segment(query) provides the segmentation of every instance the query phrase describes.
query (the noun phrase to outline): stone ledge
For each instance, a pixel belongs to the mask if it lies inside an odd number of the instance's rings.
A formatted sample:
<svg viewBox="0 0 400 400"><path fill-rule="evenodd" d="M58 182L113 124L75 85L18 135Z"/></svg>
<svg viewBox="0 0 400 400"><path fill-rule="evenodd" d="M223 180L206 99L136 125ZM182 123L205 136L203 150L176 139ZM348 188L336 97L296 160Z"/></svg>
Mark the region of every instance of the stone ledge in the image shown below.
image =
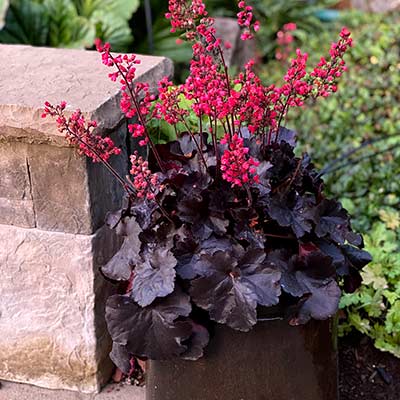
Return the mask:
<svg viewBox="0 0 400 400"><path fill-rule="evenodd" d="M242 32L237 23L237 20L233 18L221 17L217 17L215 20L216 36L222 39L223 43L227 40L231 45L231 49L226 49L223 47L225 61L228 67L234 66L242 69L246 63L251 59L255 57L256 49L254 40L246 41L241 40L240 37Z"/></svg>
<svg viewBox="0 0 400 400"><path fill-rule="evenodd" d="M119 85L108 78L109 69L102 64L100 56L96 51L45 48L17 45L0 45L0 140L14 140L39 143L50 143L65 146L63 135L57 131L53 120L41 118L44 101L58 103L62 100L66 100L69 106L67 110L71 112L79 107L87 117L97 120L100 130L114 129L124 117L118 107L120 96ZM173 68L172 62L165 57L141 56L142 63L137 66L137 81L147 81L154 87L163 76L172 74Z"/></svg>

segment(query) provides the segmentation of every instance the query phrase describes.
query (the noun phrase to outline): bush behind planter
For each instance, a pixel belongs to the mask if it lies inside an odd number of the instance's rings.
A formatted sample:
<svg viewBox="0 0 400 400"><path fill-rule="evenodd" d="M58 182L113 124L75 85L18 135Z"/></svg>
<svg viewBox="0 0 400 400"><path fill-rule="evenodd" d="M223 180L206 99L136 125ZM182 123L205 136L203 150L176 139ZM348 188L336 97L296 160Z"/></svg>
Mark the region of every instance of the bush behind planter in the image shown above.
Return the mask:
<svg viewBox="0 0 400 400"><path fill-rule="evenodd" d="M339 198L354 217L354 226L365 235L366 248L373 256L373 262L362 271L363 282L361 288L353 294L348 294L343 297L341 305L349 317L341 323L342 334L354 328L371 337L378 348L400 357L400 340L400 229L400 184L398 178L400 174L400 121L398 117L400 110L400 97L398 89L400 82L400 16L397 12L389 16L371 15L353 12L343 14L343 20L354 32L355 44L348 61L349 71L339 86L338 94L299 113L295 112L288 123L300 129L304 126L309 126L314 138L312 146L301 136L299 148L308 150L319 168L329 166L325 177L327 192ZM307 49L311 56L325 45L326 39L337 27L331 25L331 30L308 36ZM346 153L351 153L337 164L331 162ZM361 147L356 153L350 151Z"/></svg>

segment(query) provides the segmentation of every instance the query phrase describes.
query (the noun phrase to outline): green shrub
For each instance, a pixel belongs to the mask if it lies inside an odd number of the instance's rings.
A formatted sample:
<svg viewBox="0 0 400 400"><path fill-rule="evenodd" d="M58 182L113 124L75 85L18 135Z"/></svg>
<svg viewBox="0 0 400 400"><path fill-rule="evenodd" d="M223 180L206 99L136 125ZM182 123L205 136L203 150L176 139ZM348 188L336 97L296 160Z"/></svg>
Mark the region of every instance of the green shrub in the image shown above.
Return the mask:
<svg viewBox="0 0 400 400"><path fill-rule="evenodd" d="M374 261L362 271L363 285L357 292L343 297L341 304L348 317L341 327L342 334L354 328L371 337L379 349L389 351L400 358L400 179L400 60L400 15L382 16L351 13L345 15L342 24L346 23L353 32L355 46L347 59L349 70L341 83L337 94L326 101L316 103L314 107L292 115L290 123L298 129L300 141L304 143L302 150L309 152L320 168L328 166L325 178L328 191L333 195L339 197L355 218L355 228L364 234L366 249L374 256ZM338 29L336 25L330 30L310 37L302 49L309 52L310 58L322 48L328 35L333 40ZM279 70L277 63L270 63L265 74L271 78L270 71ZM332 162L344 153L348 154L339 162ZM360 146L357 152L350 151Z"/></svg>
<svg viewBox="0 0 400 400"><path fill-rule="evenodd" d="M1 0L3 4L5 16L5 23L2 27L2 3L0 3L0 42L14 44L29 44L39 46L66 47L73 47L77 48L92 47L94 39L98 37L110 43L116 51L125 51L133 40L128 23L130 18L139 5L139 0Z"/></svg>
<svg viewBox="0 0 400 400"><path fill-rule="evenodd" d="M316 34L324 29L325 24L318 18L318 13L325 8L338 3L338 0L287 0L283 1L269 0L254 0L250 3L254 6L256 16L260 20L261 26L258 38L258 49L262 57L269 59L273 58L276 46L276 34L286 23L295 22L298 28L295 34L300 43L308 41L308 34Z"/></svg>

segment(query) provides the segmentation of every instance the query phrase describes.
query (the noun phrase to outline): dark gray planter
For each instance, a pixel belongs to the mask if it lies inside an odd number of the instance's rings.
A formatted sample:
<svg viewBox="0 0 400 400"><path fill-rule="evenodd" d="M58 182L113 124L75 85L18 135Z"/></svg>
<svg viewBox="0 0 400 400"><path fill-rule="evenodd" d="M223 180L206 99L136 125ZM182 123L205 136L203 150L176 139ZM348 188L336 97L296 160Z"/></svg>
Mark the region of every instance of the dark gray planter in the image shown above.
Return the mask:
<svg viewBox="0 0 400 400"><path fill-rule="evenodd" d="M218 326L203 358L195 362L179 360L167 361L152 361L148 362L146 400L337 400L337 362L336 339L332 321L312 321L304 326L292 327L285 321L269 321L259 323L249 333L240 333L224 326Z"/></svg>

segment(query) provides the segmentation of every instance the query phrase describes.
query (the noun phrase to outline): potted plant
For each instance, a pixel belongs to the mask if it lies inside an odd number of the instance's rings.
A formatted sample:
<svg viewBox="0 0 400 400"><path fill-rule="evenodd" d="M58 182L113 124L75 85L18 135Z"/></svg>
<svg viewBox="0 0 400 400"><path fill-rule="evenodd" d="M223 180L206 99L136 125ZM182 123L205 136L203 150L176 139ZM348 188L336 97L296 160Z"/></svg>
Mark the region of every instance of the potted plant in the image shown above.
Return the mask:
<svg viewBox="0 0 400 400"><path fill-rule="evenodd" d="M102 270L112 280L126 282L126 293L111 296L107 301L106 317L113 344L111 358L122 371L130 372L132 356L149 359L147 398L152 399L319 399L336 399L336 356L331 330L342 289L352 291L360 282L358 271L371 259L363 249L362 237L352 231L348 214L338 201L324 197L322 181L307 155L295 156L295 133L282 126L290 107L303 107L305 100L328 96L336 91L338 78L345 70L344 55L352 43L349 32L344 28L337 43L332 44L329 58L323 58L310 74L306 70L307 55L298 50L281 86L264 86L254 71L254 61L250 61L242 72L232 79L224 60L223 44L215 35L213 24L201 0L169 0L169 14L173 30L183 30L183 38L194 42L189 76L184 84L175 87L166 77L159 83L157 100L146 84L133 82L138 61L134 55L113 55L108 44L96 43L104 64L112 68L110 79L121 82L121 108L127 118L136 118L136 122L129 125L129 131L148 152L147 160L136 151L131 157L131 177L121 178L108 162L109 157L120 152L109 138L95 134L96 122L85 120L79 110L67 117L65 101L55 106L46 102L44 114L56 117L58 126L70 143L78 145L82 153L105 165L125 189L126 197L121 209L108 215L107 224L124 238L123 246ZM259 26L245 1L239 1L238 24L244 28L242 40L250 40ZM165 144L156 143L148 126L154 120L164 120L177 135Z"/></svg>

